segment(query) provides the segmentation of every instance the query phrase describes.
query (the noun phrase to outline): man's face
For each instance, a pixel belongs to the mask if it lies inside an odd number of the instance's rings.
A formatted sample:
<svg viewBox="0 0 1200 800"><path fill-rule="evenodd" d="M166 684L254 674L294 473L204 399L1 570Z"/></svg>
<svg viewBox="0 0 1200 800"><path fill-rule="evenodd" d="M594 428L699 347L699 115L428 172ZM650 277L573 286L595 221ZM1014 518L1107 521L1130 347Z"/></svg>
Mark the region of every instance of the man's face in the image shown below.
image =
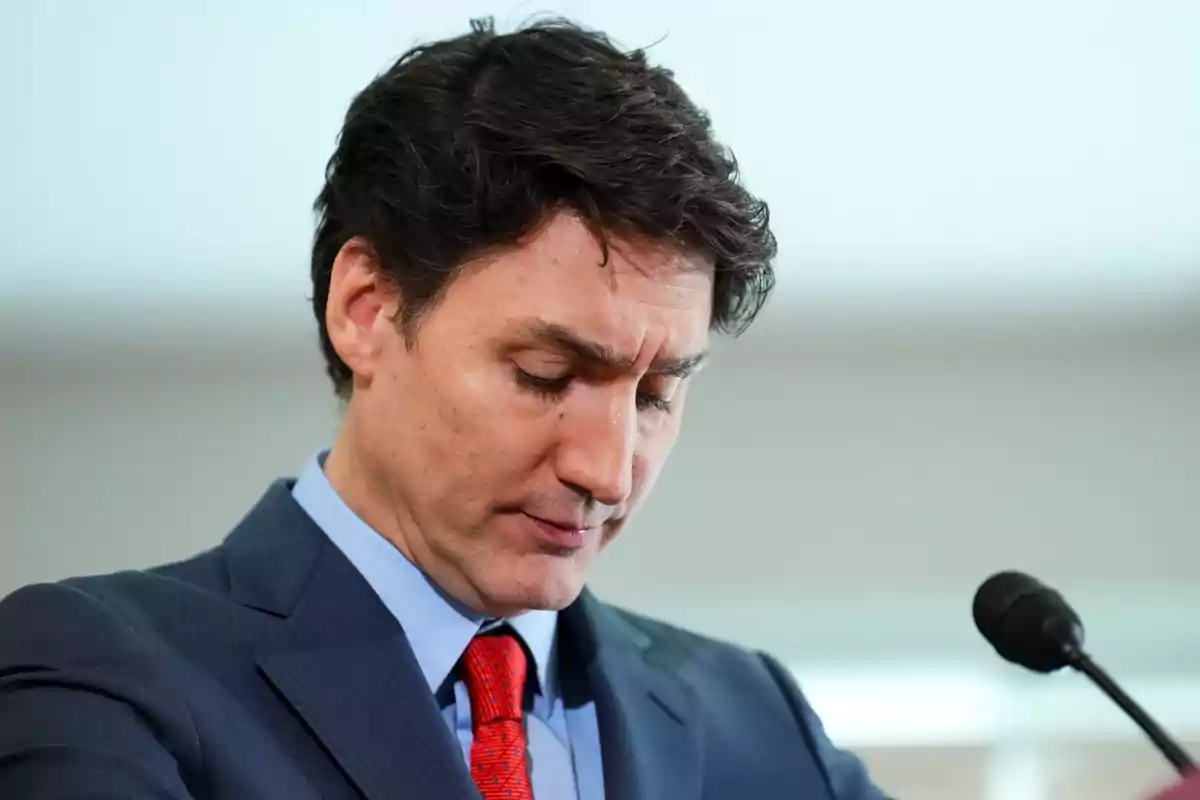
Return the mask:
<svg viewBox="0 0 1200 800"><path fill-rule="evenodd" d="M479 611L501 616L532 608L559 609L576 599L595 556L616 536L656 479L678 433L689 376L706 353L712 300L712 269L705 261L659 245L616 239L604 266L600 245L577 216L557 214L526 244L468 266L420 320L412 348L390 320L396 307L384 282L365 280L352 264L335 265L330 304L331 338L361 337L347 348L357 381L342 439L351 441L361 491L349 490L355 509L393 541L444 590Z"/></svg>

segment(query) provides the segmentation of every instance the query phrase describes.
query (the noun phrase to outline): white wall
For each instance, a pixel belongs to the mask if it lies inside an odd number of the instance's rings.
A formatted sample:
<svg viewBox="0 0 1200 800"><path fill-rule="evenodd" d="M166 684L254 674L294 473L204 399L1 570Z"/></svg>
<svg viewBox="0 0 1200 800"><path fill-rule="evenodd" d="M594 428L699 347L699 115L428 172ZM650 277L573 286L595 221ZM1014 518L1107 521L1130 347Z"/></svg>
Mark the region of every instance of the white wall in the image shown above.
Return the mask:
<svg viewBox="0 0 1200 800"><path fill-rule="evenodd" d="M0 9L0 100L6 123L0 129L0 192L0 251L24 267L6 278L5 293L18 297L70 296L86 304L95 296L131 293L184 305L215 292L274 299L282 291L302 292L312 204L347 103L374 75L415 42L464 32L471 16L491 14L505 31L536 15L558 12L608 31L626 47L647 47L712 115L722 139L734 148L749 184L770 202L789 293L873 294L1006 293L1017 303L1176 290L1198 283L1200 191L1200 5L1190 0L1158 0L1150 6L1118 0L1010 0L1001 4L930 0L780 3L773 0L517 0L204 2L7 0Z"/></svg>

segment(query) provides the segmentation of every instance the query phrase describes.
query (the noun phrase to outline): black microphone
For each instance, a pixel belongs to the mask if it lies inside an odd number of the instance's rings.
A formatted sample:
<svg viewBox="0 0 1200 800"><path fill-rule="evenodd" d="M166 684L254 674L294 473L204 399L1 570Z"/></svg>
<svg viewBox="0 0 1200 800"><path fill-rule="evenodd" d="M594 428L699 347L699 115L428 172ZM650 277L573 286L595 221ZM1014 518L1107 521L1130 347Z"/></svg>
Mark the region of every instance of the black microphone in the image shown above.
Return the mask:
<svg viewBox="0 0 1200 800"><path fill-rule="evenodd" d="M1036 672L1050 673L1068 666L1086 675L1133 720L1181 775L1194 771L1195 765L1191 758L1083 649L1084 630L1080 618L1061 595L1029 575L1012 570L991 575L977 590L973 604L973 616L978 630L1004 659Z"/></svg>

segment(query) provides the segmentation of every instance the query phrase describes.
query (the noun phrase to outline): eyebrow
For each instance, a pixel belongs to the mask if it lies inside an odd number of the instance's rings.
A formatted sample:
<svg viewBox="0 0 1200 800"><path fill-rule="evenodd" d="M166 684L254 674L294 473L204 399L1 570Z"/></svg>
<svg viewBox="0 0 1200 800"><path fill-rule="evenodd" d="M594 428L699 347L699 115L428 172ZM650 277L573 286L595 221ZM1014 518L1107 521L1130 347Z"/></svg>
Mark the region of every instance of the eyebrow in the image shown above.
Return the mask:
<svg viewBox="0 0 1200 800"><path fill-rule="evenodd" d="M589 340L561 325L541 320L534 320L525 329L526 335L537 342L564 350L582 360L616 370L630 370L636 361L634 357L620 354L608 345ZM676 357L657 358L651 363L649 372L684 379L696 371L709 357L708 350L691 355Z"/></svg>

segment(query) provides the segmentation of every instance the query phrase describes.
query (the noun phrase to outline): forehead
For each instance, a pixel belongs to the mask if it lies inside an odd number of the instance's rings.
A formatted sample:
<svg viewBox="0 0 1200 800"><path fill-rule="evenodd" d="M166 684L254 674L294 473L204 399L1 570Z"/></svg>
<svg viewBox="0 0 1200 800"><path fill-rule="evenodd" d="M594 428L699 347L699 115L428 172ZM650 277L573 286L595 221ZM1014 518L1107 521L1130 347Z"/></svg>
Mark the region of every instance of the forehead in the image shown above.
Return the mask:
<svg viewBox="0 0 1200 800"><path fill-rule="evenodd" d="M446 301L482 327L503 326L508 322L536 316L620 349L702 350L706 344L712 306L713 275L711 263L705 258L659 243L612 237L606 262L601 243L582 220L564 212L552 218L522 245L495 253L469 266L447 292Z"/></svg>

